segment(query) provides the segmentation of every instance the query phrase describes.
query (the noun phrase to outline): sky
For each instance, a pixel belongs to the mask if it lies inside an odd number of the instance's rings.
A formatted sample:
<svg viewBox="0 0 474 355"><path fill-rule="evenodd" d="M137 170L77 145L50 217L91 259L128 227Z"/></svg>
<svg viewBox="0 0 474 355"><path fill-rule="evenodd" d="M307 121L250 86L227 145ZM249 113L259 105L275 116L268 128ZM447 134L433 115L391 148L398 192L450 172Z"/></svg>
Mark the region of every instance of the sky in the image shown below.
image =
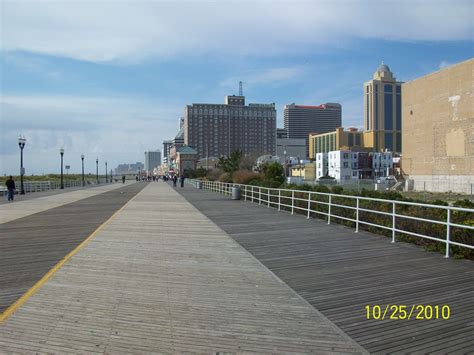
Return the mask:
<svg viewBox="0 0 474 355"><path fill-rule="evenodd" d="M290 103L318 105L327 102L339 102L342 106L342 122L345 127L363 127L363 83L371 79L374 71L382 61L389 66L398 80L408 81L473 57L474 29L474 3L470 1L373 0L289 1L226 1L85 0L81 1L0 0L0 174L18 174L20 153L17 141L19 134L27 138L24 156L26 174L58 173L60 166L59 149L65 148L64 162L71 167L70 173L81 171L80 155L85 154L85 172L95 172L95 158L99 158L101 171L106 160L110 169L121 163L144 161L144 151L162 149L162 141L175 137L185 105L195 103L224 103L224 95L238 94L238 82L242 81L247 103L276 103L278 127L283 127L283 106Z"/></svg>

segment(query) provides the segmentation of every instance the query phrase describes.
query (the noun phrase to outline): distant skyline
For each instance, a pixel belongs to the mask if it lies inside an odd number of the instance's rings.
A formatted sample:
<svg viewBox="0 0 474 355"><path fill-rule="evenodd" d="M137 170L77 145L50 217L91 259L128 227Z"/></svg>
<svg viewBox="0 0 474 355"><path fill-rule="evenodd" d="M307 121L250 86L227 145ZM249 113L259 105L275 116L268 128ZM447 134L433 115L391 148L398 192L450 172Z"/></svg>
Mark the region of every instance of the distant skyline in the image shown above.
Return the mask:
<svg viewBox="0 0 474 355"><path fill-rule="evenodd" d="M28 139L24 152L26 175L59 172L59 148L65 148L65 163L71 166L71 173L80 172L80 155L85 154L86 172L95 172L95 157L113 169L120 163L143 162L144 151L162 149L162 141L175 137L185 105L193 103L223 103L225 95L238 93L238 82L242 80L247 103L276 103L278 128L283 126L283 105L291 103L317 105L326 102L339 102L342 106L342 125L363 128L363 83L370 79L383 59L399 81L408 81L473 57L474 7L471 1L208 1L142 1L126 2L92 1L22 1L3 0L0 4L1 36L0 47L0 174L19 174L19 149L16 140L21 133Z"/></svg>

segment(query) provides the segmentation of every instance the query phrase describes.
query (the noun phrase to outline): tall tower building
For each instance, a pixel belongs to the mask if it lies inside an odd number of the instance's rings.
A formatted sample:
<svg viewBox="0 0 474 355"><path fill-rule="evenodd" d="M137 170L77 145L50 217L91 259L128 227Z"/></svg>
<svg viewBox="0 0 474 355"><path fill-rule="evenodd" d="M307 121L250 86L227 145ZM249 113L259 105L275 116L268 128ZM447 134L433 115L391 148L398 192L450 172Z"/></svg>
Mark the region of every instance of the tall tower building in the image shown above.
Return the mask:
<svg viewBox="0 0 474 355"><path fill-rule="evenodd" d="M158 150L154 151L147 151L143 154L145 154L145 170L146 170L148 174L150 174L154 171L152 170L160 165L161 165L161 152Z"/></svg>
<svg viewBox="0 0 474 355"><path fill-rule="evenodd" d="M246 105L244 95L225 96L225 104L192 104L185 107L183 128L184 132L184 144L194 148L198 153L198 158L228 156L232 151L240 150L244 153L267 154L276 155L276 110L274 104L258 104L250 103Z"/></svg>
<svg viewBox="0 0 474 355"><path fill-rule="evenodd" d="M374 151L381 151L387 149L393 152L401 153L402 142L401 137L402 118L401 109L402 104L401 97L401 88L402 82L398 82L390 70L388 66L382 63L377 69L373 76L373 79L364 84L364 127L366 131L374 131Z"/></svg>
<svg viewBox="0 0 474 355"><path fill-rule="evenodd" d="M293 103L284 107L284 127L287 132L287 137L292 139L295 138L306 139L306 144L307 156L309 156L309 133L324 133L332 131L341 126L341 105L338 103L328 103L316 106L297 105Z"/></svg>
<svg viewBox="0 0 474 355"><path fill-rule="evenodd" d="M173 144L173 141L171 140L164 140L163 143L163 161L167 161L169 156L170 148Z"/></svg>

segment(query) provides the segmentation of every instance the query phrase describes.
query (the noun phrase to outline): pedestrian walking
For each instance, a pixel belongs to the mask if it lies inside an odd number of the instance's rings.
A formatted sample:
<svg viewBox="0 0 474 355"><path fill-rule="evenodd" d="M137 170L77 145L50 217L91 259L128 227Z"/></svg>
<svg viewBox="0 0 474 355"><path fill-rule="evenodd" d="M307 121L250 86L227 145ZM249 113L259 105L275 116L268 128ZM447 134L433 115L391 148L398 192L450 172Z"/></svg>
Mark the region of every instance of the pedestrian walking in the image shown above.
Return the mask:
<svg viewBox="0 0 474 355"><path fill-rule="evenodd" d="M173 187L176 187L177 185L177 179L178 181L177 175L174 175L172 181L173 179Z"/></svg>
<svg viewBox="0 0 474 355"><path fill-rule="evenodd" d="M16 188L15 183L12 177L13 176L9 176L9 179L6 180L5 185L7 187L8 195L8 201L13 201L14 199L14 192Z"/></svg>
<svg viewBox="0 0 474 355"><path fill-rule="evenodd" d="M182 175L180 177L180 185L182 189L184 186L185 177L186 176Z"/></svg>
<svg viewBox="0 0 474 355"><path fill-rule="evenodd" d="M125 175L123 175L122 178L123 185L125 182L125 178L126 180Z"/></svg>

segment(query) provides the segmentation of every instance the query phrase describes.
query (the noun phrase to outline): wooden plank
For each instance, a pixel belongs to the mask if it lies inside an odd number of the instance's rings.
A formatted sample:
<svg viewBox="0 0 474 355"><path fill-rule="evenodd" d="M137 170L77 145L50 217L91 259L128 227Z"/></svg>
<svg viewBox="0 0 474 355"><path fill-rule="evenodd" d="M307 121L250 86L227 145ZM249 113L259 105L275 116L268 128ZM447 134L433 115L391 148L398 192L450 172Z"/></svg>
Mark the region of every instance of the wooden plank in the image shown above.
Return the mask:
<svg viewBox="0 0 474 355"><path fill-rule="evenodd" d="M0 225L0 313L10 306L40 279L63 258L139 191L145 186L141 184L132 184L54 208L5 223Z"/></svg>
<svg viewBox="0 0 474 355"><path fill-rule="evenodd" d="M74 256L0 328L0 345L5 352L23 350L27 352L97 352L101 353L200 352L297 352L366 353L362 348L276 277L249 253L165 183L160 182L148 185L79 252Z"/></svg>
<svg viewBox="0 0 474 355"><path fill-rule="evenodd" d="M442 349L448 353L450 348L474 351L471 340L474 303L474 266L471 261L465 260L444 259L441 254L429 253L414 245L403 243L391 244L389 238L365 232L355 233L353 229L315 219L307 220L303 215L295 215L243 201L233 201L227 196L188 187L178 190L186 199L225 231L311 304L369 351L385 353L395 351L407 352ZM389 304L412 304L451 305L451 319L426 321L414 320L391 320L377 321L365 319L365 305L386 305ZM441 344L450 344L446 348Z"/></svg>

